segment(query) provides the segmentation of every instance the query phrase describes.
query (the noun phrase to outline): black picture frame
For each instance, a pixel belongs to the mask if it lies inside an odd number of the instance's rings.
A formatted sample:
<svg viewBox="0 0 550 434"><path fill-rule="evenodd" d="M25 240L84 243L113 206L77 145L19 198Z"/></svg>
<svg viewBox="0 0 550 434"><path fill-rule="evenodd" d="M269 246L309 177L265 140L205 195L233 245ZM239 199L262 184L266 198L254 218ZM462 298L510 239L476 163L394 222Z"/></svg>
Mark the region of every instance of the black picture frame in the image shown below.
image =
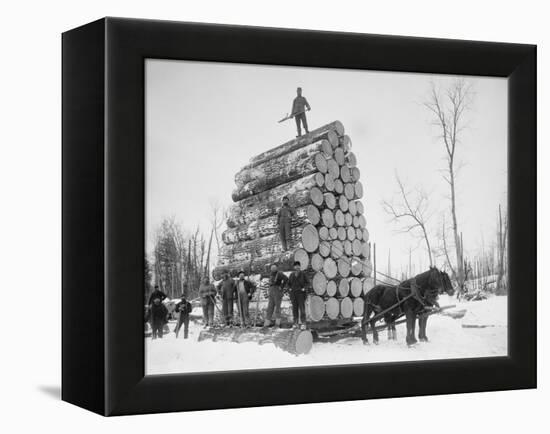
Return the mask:
<svg viewBox="0 0 550 434"><path fill-rule="evenodd" d="M114 415L270 405L516 389L536 387L536 46L517 44L418 38L112 18L105 18L62 34L63 193L62 324L62 399L103 415ZM408 72L508 77L509 176L508 180L509 210L509 353L508 357L428 361L151 376L144 376L143 304L144 207L144 65L145 58L155 58Z"/></svg>

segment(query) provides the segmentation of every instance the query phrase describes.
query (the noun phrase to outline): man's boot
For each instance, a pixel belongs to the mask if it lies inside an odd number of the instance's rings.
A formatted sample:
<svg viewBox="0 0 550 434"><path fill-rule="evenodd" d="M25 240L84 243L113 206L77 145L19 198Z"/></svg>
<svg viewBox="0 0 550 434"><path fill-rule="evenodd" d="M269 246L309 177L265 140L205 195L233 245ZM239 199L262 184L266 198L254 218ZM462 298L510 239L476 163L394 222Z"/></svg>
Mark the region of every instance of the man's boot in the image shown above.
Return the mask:
<svg viewBox="0 0 550 434"><path fill-rule="evenodd" d="M279 328L281 323L280 317L279 319L278 317L275 321L275 328Z"/></svg>

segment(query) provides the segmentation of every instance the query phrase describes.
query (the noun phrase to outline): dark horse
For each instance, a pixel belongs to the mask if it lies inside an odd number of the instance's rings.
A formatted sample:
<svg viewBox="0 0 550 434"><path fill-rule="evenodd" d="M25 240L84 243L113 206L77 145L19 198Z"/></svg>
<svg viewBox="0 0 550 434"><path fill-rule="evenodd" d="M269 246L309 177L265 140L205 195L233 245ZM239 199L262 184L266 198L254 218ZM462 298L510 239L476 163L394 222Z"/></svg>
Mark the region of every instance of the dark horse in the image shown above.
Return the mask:
<svg viewBox="0 0 550 434"><path fill-rule="evenodd" d="M428 341L426 333L427 313L432 307L438 307L437 298L442 292L453 296L454 292L448 273L439 270L434 266L427 271L403 282L396 286L380 284L374 287L364 296L365 307L362 322L362 337L364 345L368 343L366 335L369 322L373 332L373 342L378 344L378 333L375 327L376 315L389 309L383 316L388 328L388 339L396 339L395 320L405 314L407 332L406 341L408 345L416 344L415 331L416 318L419 317L419 340ZM369 319L374 312L375 316Z"/></svg>

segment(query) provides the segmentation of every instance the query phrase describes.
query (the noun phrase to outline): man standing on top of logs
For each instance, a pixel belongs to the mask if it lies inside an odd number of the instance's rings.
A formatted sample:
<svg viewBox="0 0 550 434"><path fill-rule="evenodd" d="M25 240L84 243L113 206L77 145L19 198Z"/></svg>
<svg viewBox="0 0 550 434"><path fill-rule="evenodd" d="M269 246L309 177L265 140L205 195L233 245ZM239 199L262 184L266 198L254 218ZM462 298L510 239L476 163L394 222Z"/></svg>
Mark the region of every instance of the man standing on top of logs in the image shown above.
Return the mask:
<svg viewBox="0 0 550 434"><path fill-rule="evenodd" d="M225 325L231 326L233 321L233 301L236 296L237 287L234 280L230 277L229 272L225 271L223 275L223 279L218 285L218 291L220 292L222 300L222 311L225 321Z"/></svg>
<svg viewBox="0 0 550 434"><path fill-rule="evenodd" d="M214 285L209 282L209 278L205 275L199 288L199 295L201 299L201 303L203 311L203 320L205 328L214 325L214 310L215 302L214 298L216 295L216 289Z"/></svg>
<svg viewBox="0 0 550 434"><path fill-rule="evenodd" d="M247 279L245 281L245 273L242 269L239 273L239 278L237 281L237 297L239 316L240 314L241 327L245 327L249 324L248 320L249 316L249 302L255 290L255 285L251 281Z"/></svg>
<svg viewBox="0 0 550 434"><path fill-rule="evenodd" d="M309 283L309 280L305 272L301 270L301 263L297 260L294 264L294 270L290 275L288 279L288 283L290 290L290 298L292 305L294 327L296 328L299 326L303 329L305 329L306 320L305 311L306 289Z"/></svg>
<svg viewBox="0 0 550 434"><path fill-rule="evenodd" d="M291 116L294 116L296 121L297 129L298 134L297 137L301 137L301 122L306 133L309 133L306 116L305 112L311 110L311 108L306 98L302 96L302 88L298 86L297 91L297 97L293 101Z"/></svg>
<svg viewBox="0 0 550 434"><path fill-rule="evenodd" d="M281 305L284 287L288 284L288 278L282 272L278 271L278 266L274 263L271 267L271 272L269 280L269 293L268 304L264 323L264 327L270 327L272 317L275 316L275 326L279 328L281 321L280 316Z"/></svg>
<svg viewBox="0 0 550 434"><path fill-rule="evenodd" d="M288 251L288 242L290 238L291 232L291 227L292 219L295 215L294 209L290 207L289 202L288 196L284 196L282 200L283 204L278 213L278 223L281 242L283 251Z"/></svg>

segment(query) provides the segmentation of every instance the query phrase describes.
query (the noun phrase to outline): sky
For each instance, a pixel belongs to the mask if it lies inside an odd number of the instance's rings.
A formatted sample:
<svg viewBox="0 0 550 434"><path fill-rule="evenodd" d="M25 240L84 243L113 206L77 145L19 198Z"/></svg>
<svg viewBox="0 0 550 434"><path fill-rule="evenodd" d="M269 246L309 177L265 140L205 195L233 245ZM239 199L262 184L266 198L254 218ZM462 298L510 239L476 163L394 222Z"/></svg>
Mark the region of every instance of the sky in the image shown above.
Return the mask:
<svg viewBox="0 0 550 434"><path fill-rule="evenodd" d="M352 141L365 193L362 200L372 243L376 241L378 266L383 272L390 256L392 271L399 272L409 262L409 249L413 249L413 266L418 270L428 265L427 253L413 236L395 232L399 228L382 209L381 202L397 197L396 172L407 186L422 188L428 192L432 216L428 223L432 244L436 244L443 213L450 222L448 186L442 177L445 166L445 151L431 114L422 104L428 97L431 83L443 89L457 78L452 76L327 68L310 68L146 59L146 247L151 252L154 229L164 217L174 216L188 232L199 226L209 233L212 202L230 207L235 174L251 157L294 138L297 130L293 120L278 123L290 110L298 85L313 109L307 114L310 130L339 119ZM467 127L462 134L456 155L461 167L456 184L458 223L463 235L466 254L474 255L492 243L495 237L498 206L506 204L507 166L507 84L506 78L466 77L473 90L472 106L466 114ZM435 264L442 265L442 257Z"/></svg>

